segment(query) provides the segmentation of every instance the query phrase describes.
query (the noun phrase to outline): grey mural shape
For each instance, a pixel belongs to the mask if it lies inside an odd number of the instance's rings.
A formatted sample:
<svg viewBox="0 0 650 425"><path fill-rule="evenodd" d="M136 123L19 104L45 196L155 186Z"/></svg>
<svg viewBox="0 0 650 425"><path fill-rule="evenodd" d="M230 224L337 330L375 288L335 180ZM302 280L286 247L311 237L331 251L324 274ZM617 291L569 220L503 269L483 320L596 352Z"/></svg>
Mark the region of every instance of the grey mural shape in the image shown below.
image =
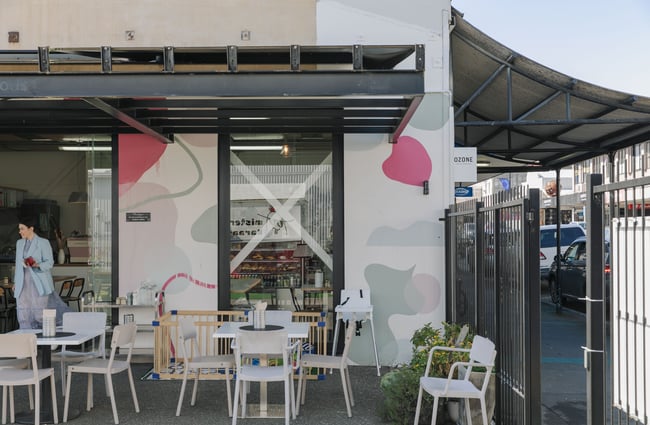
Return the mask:
<svg viewBox="0 0 650 425"><path fill-rule="evenodd" d="M427 93L418 107L409 124L411 126L418 129L431 131L441 129L449 120L450 95L444 93Z"/></svg>
<svg viewBox="0 0 650 425"><path fill-rule="evenodd" d="M369 237L367 243L370 246L442 246L443 242L441 225L433 222L423 221L419 221L414 223L402 230L397 229L387 226L381 226L374 230Z"/></svg>
<svg viewBox="0 0 650 425"><path fill-rule="evenodd" d="M398 270L379 264L370 264L365 270L365 278L370 288L374 311L373 317L377 346L380 353L380 361L385 364L390 363L395 359L399 351L398 342L388 325L388 320L391 315L396 314L410 315L418 312L406 300L404 290L411 282L414 267L407 270ZM350 356L354 360L364 364L374 364L374 355L372 349L372 342L369 330L369 325L365 324L361 337L355 337ZM373 296L373 292L382 296Z"/></svg>
<svg viewBox="0 0 650 425"><path fill-rule="evenodd" d="M217 206L215 205L205 210L192 225L191 230L191 237L198 242L210 243L217 244Z"/></svg>

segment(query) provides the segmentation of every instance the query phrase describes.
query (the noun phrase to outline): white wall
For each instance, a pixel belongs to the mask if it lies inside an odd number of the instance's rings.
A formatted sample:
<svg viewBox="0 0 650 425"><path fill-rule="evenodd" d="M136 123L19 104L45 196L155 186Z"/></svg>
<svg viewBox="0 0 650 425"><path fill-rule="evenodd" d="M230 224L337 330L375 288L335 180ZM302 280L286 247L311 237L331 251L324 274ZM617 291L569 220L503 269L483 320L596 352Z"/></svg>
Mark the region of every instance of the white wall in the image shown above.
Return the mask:
<svg viewBox="0 0 650 425"><path fill-rule="evenodd" d="M345 288L370 288L375 309L375 328L381 364L395 364L409 361L411 353L410 339L414 330L429 322L439 324L444 318L444 228L439 219L452 201L453 183L450 178L451 130L448 55L447 19L450 5L445 1L413 1L402 3L387 1L318 1L318 44L425 44L425 78L427 94L402 136L410 138L391 145L389 135L347 135L345 139L344 166L345 198ZM359 341L352 346L351 358L358 363L369 364L374 362L369 331L366 325ZM423 195L422 180L430 181L430 195Z"/></svg>

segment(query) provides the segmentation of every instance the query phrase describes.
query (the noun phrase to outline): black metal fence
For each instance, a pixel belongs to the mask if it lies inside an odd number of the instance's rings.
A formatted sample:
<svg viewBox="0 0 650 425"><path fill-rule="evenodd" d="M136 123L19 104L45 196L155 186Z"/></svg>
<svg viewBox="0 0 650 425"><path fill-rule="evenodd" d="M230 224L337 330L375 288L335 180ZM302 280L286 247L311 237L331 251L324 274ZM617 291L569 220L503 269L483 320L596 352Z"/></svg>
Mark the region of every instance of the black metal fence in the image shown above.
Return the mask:
<svg viewBox="0 0 650 425"><path fill-rule="evenodd" d="M540 330L539 248L539 189L517 188L479 200L471 200L453 205L446 211L446 300L447 321L470 324L478 333L494 341L498 351L496 363L497 387L496 424L541 425Z"/></svg>

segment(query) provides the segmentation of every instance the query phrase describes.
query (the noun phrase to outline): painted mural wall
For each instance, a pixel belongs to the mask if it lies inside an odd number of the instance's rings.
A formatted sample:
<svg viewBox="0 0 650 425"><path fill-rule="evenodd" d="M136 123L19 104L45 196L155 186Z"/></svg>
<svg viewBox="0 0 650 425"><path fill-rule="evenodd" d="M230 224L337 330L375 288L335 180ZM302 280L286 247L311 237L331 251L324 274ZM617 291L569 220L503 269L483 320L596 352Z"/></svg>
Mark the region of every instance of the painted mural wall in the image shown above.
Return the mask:
<svg viewBox="0 0 650 425"><path fill-rule="evenodd" d="M448 20L450 5L445 1L407 2L398 10L386 2L364 1L320 1L318 5L318 44L425 44L427 94L396 144L389 143L389 135L362 136L349 134L345 140L345 288L370 288L374 311L374 324L380 361L385 366L409 361L411 354L410 339L414 331L428 321L438 326L444 318L444 226L439 220L444 214L444 209L452 202L453 184L450 177L450 154L452 149L448 57ZM374 360L370 331L367 324L351 348L351 360L361 364L372 364ZM429 181L430 195L423 195L423 181Z"/></svg>
<svg viewBox="0 0 650 425"><path fill-rule="evenodd" d="M347 288L370 288L375 307L375 324L381 364L394 364L407 361L410 356L410 340L413 330L428 322L439 324L444 318L444 262L443 225L439 220L444 214L444 208L454 201L449 162L452 143L451 135L447 27L450 6L448 1L412 1L397 8L389 1L350 1L317 1L316 28L317 44L426 44L426 95L397 144L390 144L388 135L347 135L345 141L345 284ZM217 305L216 232L216 169L217 165L216 136L179 136L176 144L164 146L154 141L135 144L133 138L146 136L125 136L120 139L119 183L120 187L120 296L135 289L147 280L165 291L168 308L215 309ZM365 327L352 349L352 359L359 364L373 364L369 333ZM127 213L150 213L150 221L127 221ZM423 195L422 183L426 179L430 185L430 195ZM147 161L134 160L144 156Z"/></svg>
<svg viewBox="0 0 650 425"><path fill-rule="evenodd" d="M145 135L122 135L119 140L119 283L121 296L139 289L142 283L153 284L156 290L165 290L166 309L217 309L217 277L216 258L217 216L216 211L217 189L217 135L185 135L177 136L174 144L165 145Z"/></svg>

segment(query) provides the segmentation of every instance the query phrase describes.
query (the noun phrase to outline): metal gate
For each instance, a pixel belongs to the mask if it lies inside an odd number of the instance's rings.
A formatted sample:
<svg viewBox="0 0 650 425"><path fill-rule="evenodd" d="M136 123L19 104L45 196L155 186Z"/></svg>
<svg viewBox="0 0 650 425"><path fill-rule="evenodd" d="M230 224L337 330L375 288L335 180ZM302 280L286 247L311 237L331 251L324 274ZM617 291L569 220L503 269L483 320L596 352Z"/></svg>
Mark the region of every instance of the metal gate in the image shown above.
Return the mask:
<svg viewBox="0 0 650 425"><path fill-rule="evenodd" d="M472 200L450 206L445 215L446 240L446 301L447 321L470 324L478 333L494 341L498 351L496 360L497 386L496 424L511 425L541 425L540 332L539 248L539 189L517 188L477 200Z"/></svg>
<svg viewBox="0 0 650 425"><path fill-rule="evenodd" d="M649 424L650 374L650 252L650 177L602 185L602 175L591 175L588 185L587 221L588 225L587 268L587 341L585 360L587 369L588 423L592 425ZM609 324L605 320L609 311Z"/></svg>

